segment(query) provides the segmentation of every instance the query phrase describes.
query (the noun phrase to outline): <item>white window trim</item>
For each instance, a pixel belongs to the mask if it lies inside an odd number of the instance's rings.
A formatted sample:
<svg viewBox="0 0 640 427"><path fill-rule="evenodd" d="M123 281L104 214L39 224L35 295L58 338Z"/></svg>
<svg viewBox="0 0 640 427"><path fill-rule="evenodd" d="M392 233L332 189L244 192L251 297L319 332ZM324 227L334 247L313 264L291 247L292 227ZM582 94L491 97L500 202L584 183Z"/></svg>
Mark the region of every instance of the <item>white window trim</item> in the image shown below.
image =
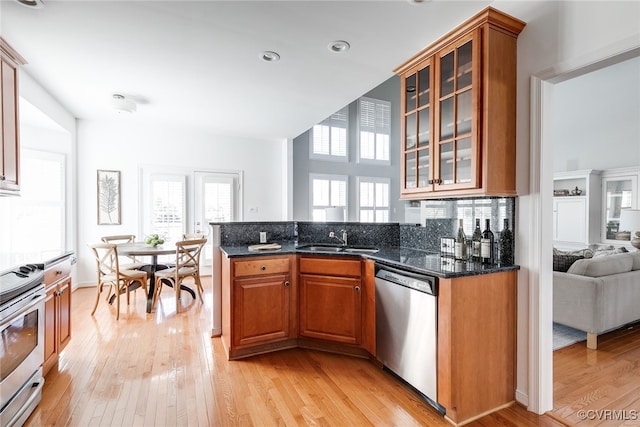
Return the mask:
<svg viewBox="0 0 640 427"><path fill-rule="evenodd" d="M355 178L357 182L356 187L356 202L357 216L358 222L362 222L360 216L361 207L360 204L360 186L361 182L374 183L384 183L388 185L388 190L389 192L387 196L389 201L389 205L386 209L388 212L388 217L391 218L391 182L390 178L382 177L371 177L359 176ZM376 207L374 205L373 211L375 216ZM381 208L377 210L383 210Z"/></svg>
<svg viewBox="0 0 640 427"><path fill-rule="evenodd" d="M325 154L315 153L313 147L313 126L309 131L309 158L316 160L322 160L336 162L343 162L345 163L349 161L349 107L345 106L344 108L338 111L345 110L346 118L345 124L346 138L346 150L344 156L340 156L329 154ZM327 125L331 127L335 120L331 116L326 119L316 124L317 125ZM331 140L330 145L331 147Z"/></svg>
<svg viewBox="0 0 640 427"><path fill-rule="evenodd" d="M362 97L358 99L357 108L357 138L357 159L358 163L366 164L387 165L391 165L391 132L390 127L388 132L389 140L389 145L387 148L389 151L389 160L367 159L361 157L361 145L360 141L361 129L361 122L360 117L361 101L367 101L372 102L375 104L385 104L389 106L389 110L391 110L391 102L383 100L372 98L366 97Z"/></svg>
<svg viewBox="0 0 640 427"><path fill-rule="evenodd" d="M349 218L349 177L346 175L320 174L315 173L311 173L309 176L309 211L308 216L311 221L313 221L313 212L314 208L313 199L313 180L318 179L340 181L344 181L346 185L345 188L345 218Z"/></svg>

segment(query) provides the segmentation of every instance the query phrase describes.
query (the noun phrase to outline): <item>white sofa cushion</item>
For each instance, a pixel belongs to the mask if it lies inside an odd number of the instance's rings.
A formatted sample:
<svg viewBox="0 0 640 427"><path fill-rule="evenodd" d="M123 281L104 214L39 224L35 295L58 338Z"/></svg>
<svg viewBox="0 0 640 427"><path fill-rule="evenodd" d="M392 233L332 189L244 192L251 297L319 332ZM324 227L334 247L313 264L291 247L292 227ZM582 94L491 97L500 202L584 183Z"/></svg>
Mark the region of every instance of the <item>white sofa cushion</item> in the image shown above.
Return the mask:
<svg viewBox="0 0 640 427"><path fill-rule="evenodd" d="M602 257L597 257L590 259L584 259L578 260L572 264L567 273L591 277L600 277L614 274L623 273L631 271L634 266L635 257L630 253L623 253Z"/></svg>

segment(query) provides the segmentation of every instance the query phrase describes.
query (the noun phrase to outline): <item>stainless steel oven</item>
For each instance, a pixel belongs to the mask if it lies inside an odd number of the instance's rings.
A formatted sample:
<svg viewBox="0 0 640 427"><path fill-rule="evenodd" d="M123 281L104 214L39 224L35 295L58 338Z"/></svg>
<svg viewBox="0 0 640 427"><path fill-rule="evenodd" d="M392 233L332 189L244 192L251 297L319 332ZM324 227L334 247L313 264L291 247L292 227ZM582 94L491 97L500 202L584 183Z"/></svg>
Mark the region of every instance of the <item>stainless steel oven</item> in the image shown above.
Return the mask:
<svg viewBox="0 0 640 427"><path fill-rule="evenodd" d="M44 380L42 374L42 364L44 360L44 312L45 288L42 283L44 275L42 265L29 264L0 274L0 427L22 426L26 420L40 401Z"/></svg>

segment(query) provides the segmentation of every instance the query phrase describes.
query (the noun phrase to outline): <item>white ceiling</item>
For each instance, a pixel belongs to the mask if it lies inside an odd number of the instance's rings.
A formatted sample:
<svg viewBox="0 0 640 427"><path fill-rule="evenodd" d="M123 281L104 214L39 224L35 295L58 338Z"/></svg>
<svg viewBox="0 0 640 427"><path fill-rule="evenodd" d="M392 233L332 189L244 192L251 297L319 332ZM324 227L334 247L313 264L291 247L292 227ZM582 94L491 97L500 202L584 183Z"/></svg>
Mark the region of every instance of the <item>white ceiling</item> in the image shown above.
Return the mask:
<svg viewBox="0 0 640 427"><path fill-rule="evenodd" d="M120 93L138 100L138 111L128 119L152 125L160 123L198 129L215 134L264 139L294 138L328 116L391 77L394 69L423 48L488 5L491 1L429 1L414 5L407 0L369 1L153 1L45 0L44 8L30 9L12 0L0 0L0 33L29 63L23 68L78 119L104 119L116 116L111 106L112 93ZM352 50L339 54L328 51L328 44L337 39L348 40ZM274 63L263 62L259 57L263 50L278 51L282 60Z"/></svg>

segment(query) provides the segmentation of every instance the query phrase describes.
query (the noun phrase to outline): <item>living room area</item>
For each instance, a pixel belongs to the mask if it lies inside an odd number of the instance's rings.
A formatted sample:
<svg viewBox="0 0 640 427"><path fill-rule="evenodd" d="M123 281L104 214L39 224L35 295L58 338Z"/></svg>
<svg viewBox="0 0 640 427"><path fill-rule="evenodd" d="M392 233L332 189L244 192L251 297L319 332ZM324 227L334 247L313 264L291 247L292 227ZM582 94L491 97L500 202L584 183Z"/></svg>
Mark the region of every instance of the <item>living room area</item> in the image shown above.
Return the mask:
<svg viewBox="0 0 640 427"><path fill-rule="evenodd" d="M627 418L637 414L639 390L636 379L639 372L635 364L640 355L640 239L633 240L640 229L640 209L638 192L640 170L640 58L634 57L553 85L553 197L553 342L554 406L553 415L580 425L593 425L594 420L603 421L602 415L589 412L595 408L617 410ZM624 420L614 416L602 425L623 425Z"/></svg>

